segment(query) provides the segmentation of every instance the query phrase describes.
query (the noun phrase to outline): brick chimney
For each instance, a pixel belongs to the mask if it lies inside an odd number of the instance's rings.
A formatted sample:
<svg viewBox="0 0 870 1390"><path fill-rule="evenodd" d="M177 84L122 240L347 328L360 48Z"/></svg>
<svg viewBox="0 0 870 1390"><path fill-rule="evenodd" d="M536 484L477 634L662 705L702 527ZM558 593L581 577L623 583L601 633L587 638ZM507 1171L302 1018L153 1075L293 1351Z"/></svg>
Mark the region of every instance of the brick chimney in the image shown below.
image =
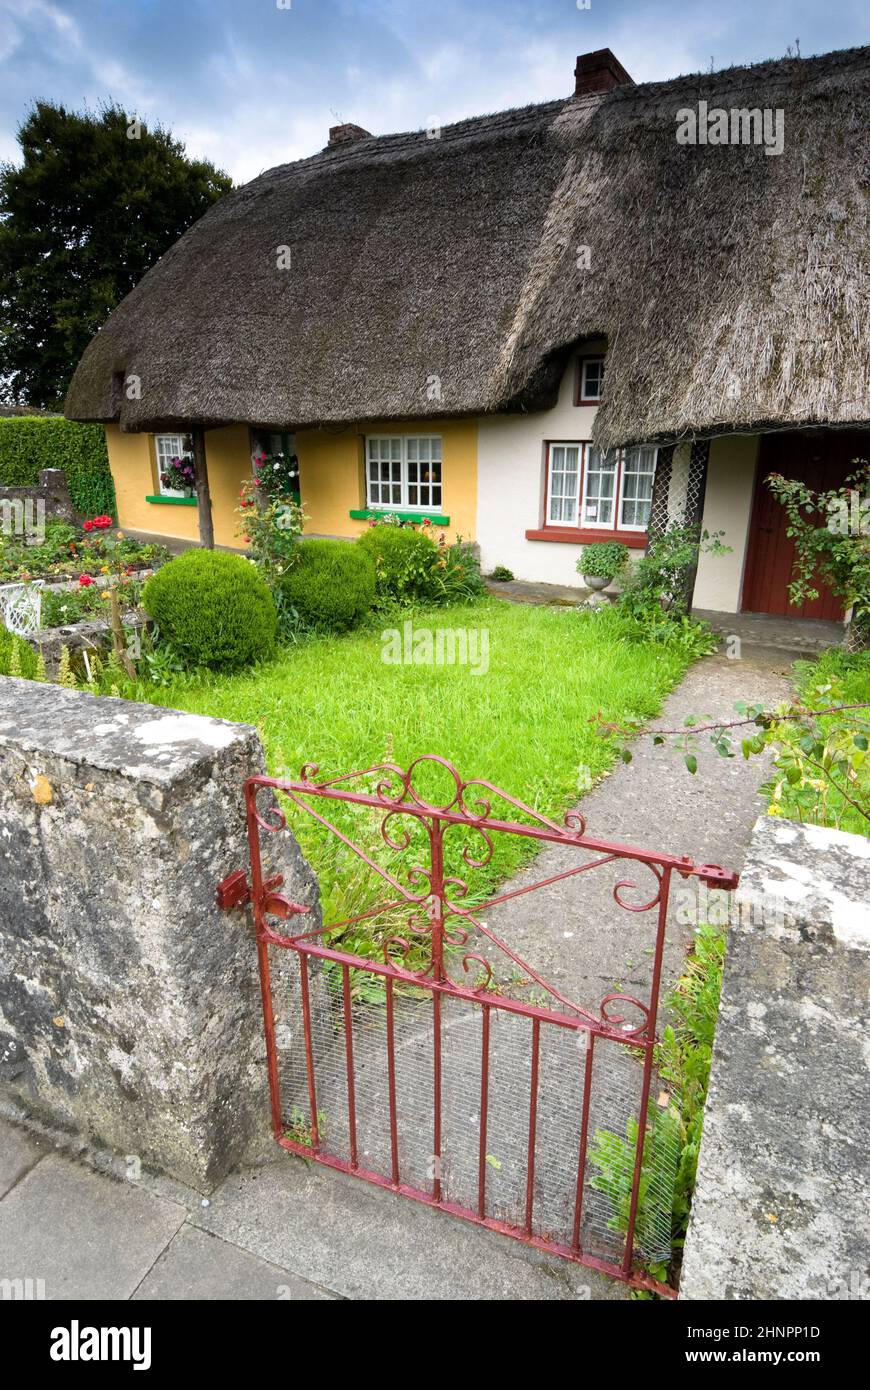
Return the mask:
<svg viewBox="0 0 870 1390"><path fill-rule="evenodd" d="M328 148L335 148L350 145L364 139L371 138L371 133L356 124L346 123L330 128Z"/></svg>
<svg viewBox="0 0 870 1390"><path fill-rule="evenodd" d="M634 85L633 80L609 48L606 48L578 56L575 69L575 95L605 92L622 85Z"/></svg>

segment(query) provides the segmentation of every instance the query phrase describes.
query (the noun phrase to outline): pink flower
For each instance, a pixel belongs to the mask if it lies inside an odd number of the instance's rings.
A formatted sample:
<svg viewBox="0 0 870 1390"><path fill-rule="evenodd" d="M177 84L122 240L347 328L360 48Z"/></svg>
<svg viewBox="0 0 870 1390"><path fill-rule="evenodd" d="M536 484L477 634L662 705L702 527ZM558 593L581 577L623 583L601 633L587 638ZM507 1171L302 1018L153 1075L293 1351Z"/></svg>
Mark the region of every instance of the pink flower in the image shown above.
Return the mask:
<svg viewBox="0 0 870 1390"><path fill-rule="evenodd" d="M80 586L85 587L90 587L94 582L92 576L86 574L80 575L79 582Z"/></svg>

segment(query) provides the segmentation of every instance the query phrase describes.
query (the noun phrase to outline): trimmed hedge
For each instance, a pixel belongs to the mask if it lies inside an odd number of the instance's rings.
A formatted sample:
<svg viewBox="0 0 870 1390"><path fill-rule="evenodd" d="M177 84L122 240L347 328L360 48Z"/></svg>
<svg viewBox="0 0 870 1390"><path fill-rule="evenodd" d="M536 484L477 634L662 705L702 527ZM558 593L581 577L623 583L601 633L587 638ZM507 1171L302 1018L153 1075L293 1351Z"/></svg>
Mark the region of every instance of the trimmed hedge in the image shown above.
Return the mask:
<svg viewBox="0 0 870 1390"><path fill-rule="evenodd" d="M278 618L272 595L252 562L240 556L207 550L191 550L162 566L148 581L143 592L143 607L156 623L160 635L187 666L235 671L267 656L274 645Z"/></svg>
<svg viewBox="0 0 870 1390"><path fill-rule="evenodd" d="M377 525L370 528L359 537L358 544L373 558L376 574L376 589L379 598L387 600L425 600L434 598L436 591L435 568L439 557L437 545L427 534L409 527L398 527L387 525Z"/></svg>
<svg viewBox="0 0 870 1390"><path fill-rule="evenodd" d="M106 514L117 518L117 506L107 451L104 427L98 424L81 424L56 416L20 416L0 419L0 486L15 487L36 486L41 469L61 469L65 472L74 508L84 517Z"/></svg>
<svg viewBox="0 0 870 1390"><path fill-rule="evenodd" d="M335 632L344 631L356 625L372 607L375 594L375 568L372 558L357 545L340 540L312 539L298 544L296 564L285 574L281 584L284 600L295 609L305 624L318 630Z"/></svg>

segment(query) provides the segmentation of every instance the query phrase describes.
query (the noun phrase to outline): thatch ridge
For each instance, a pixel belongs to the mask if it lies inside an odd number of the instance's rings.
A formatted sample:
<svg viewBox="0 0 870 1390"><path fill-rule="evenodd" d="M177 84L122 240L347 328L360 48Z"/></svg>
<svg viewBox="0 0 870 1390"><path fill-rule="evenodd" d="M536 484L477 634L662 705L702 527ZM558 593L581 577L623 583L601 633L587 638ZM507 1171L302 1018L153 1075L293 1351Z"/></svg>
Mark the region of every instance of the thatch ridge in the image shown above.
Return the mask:
<svg viewBox="0 0 870 1390"><path fill-rule="evenodd" d="M635 86L456 122L431 141L424 131L363 139L266 172L218 202L159 262L115 312L82 358L69 394L66 413L81 419L118 419L132 429L239 420L274 427L539 409L552 403L567 352L581 338L603 334L609 341L608 371L595 429L602 444L772 426L869 422L867 211L870 165L866 125L870 47L805 59L787 59ZM785 151L771 158L758 147L677 145L675 111L702 99L715 106L778 107L785 111ZM118 373L141 377L141 399L129 401L117 390ZM280 272L274 263L278 245L290 245L294 268ZM591 247L592 269L577 270L577 246Z"/></svg>

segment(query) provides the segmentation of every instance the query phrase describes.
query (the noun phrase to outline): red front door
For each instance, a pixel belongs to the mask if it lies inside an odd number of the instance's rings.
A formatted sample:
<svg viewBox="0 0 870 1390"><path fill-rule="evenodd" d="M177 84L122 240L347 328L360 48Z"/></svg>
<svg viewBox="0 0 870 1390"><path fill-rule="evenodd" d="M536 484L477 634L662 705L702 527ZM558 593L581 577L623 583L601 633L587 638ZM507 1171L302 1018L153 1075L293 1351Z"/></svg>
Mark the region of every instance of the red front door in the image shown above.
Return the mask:
<svg viewBox="0 0 870 1390"><path fill-rule="evenodd" d="M786 534L788 523L785 511L764 481L773 471L803 481L814 490L823 491L840 486L856 469L854 459L870 459L870 437L854 433L819 431L806 433L788 433L763 436L749 534L742 600L742 611L815 619L843 620L843 605L823 582L817 581L820 598L795 606L789 604L788 590L793 578L794 543Z"/></svg>

